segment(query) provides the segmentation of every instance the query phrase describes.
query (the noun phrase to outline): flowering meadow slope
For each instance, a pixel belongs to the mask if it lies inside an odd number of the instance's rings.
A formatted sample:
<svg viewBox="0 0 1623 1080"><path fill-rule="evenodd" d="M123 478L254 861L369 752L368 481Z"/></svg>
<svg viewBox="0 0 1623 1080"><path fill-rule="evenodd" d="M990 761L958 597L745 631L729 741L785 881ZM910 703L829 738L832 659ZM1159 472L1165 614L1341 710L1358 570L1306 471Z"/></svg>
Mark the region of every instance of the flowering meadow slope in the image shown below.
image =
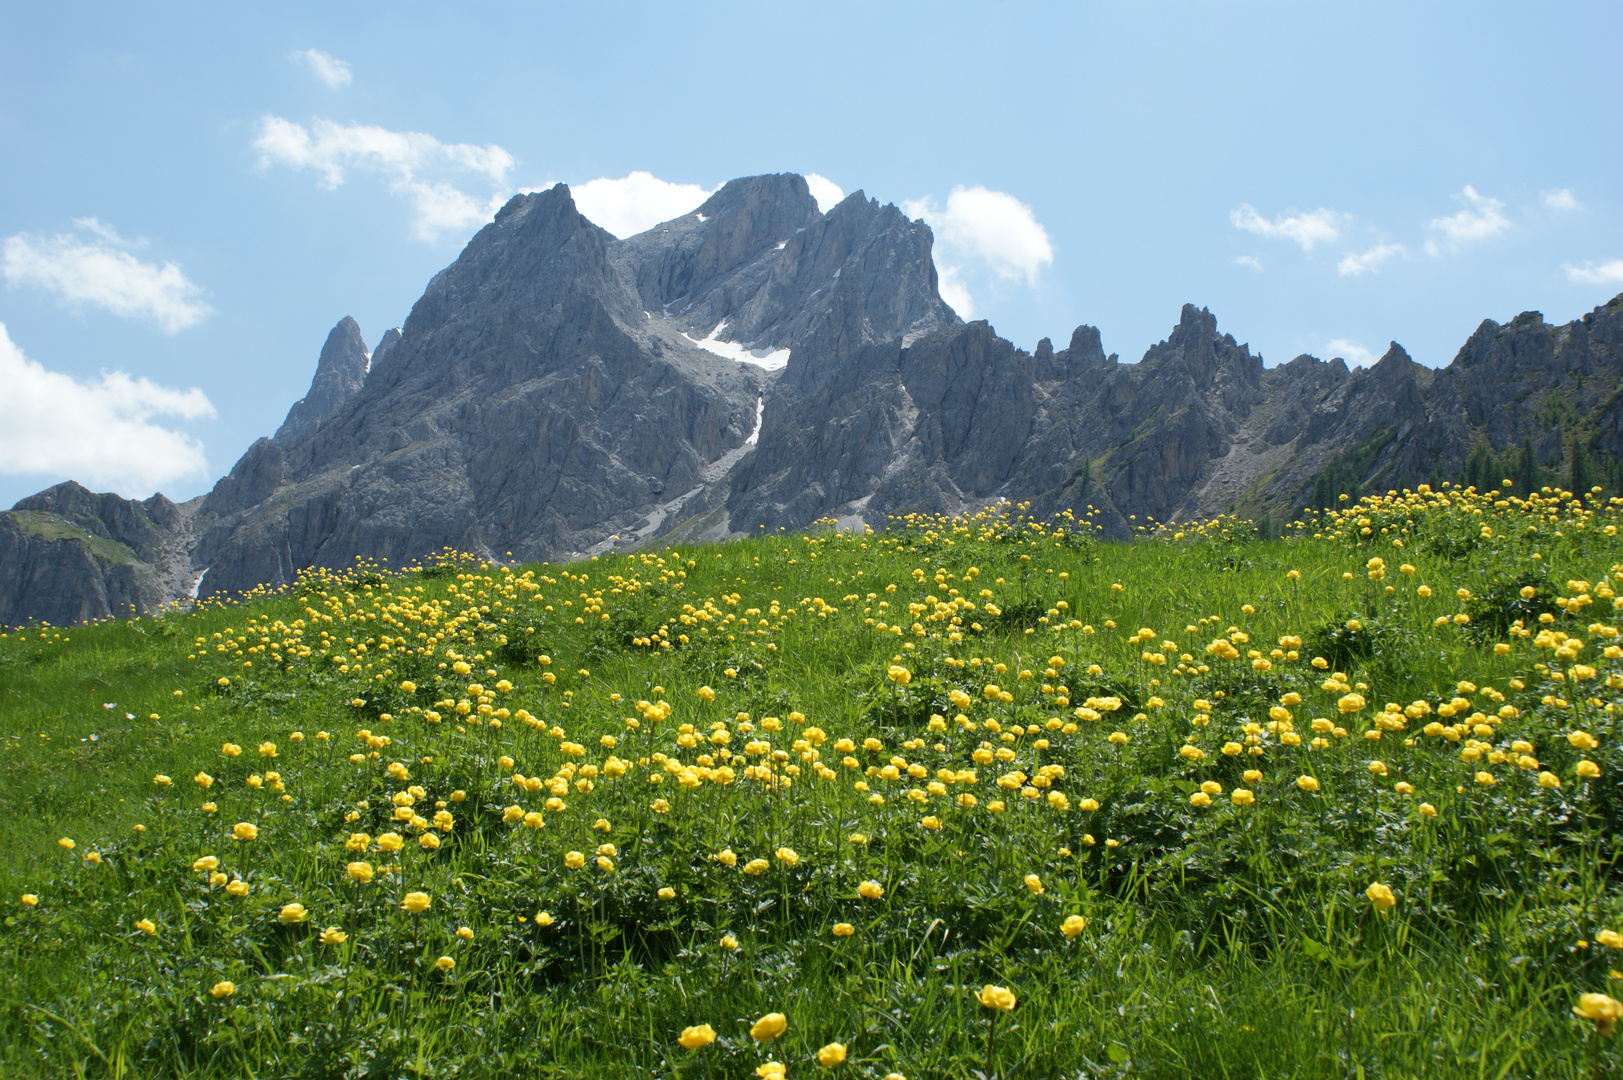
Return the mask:
<svg viewBox="0 0 1623 1080"><path fill-rule="evenodd" d="M1528 498L1426 488L1352 503L1266 542L1230 519L1105 545L1071 521L906 518L884 533L819 532L610 556L563 566L499 567L456 555L398 575L368 565L190 614L0 637L0 721L7 771L0 1058L6 1076L804 1076L1573 1075L1613 1067L1623 909L1614 872L1622 763L1613 730L1623 688L1621 503L1547 489Z"/></svg>

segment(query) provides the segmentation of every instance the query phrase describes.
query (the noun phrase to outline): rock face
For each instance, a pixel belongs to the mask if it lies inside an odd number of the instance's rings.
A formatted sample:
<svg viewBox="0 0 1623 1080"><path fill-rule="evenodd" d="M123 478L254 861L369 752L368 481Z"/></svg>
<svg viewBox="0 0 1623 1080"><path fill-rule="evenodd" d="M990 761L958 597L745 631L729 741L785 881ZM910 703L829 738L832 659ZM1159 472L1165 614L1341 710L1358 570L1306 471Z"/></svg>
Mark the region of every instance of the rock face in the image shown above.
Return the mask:
<svg viewBox="0 0 1623 1080"><path fill-rule="evenodd" d="M800 176L775 174L732 181L693 212L621 241L581 216L565 186L513 198L430 283L402 327L387 332L369 358L359 327L347 317L328 335L311 388L273 438L258 440L204 499L180 508L159 496L140 504L62 484L0 516L0 622L37 618L68 622L288 582L305 566L346 567L359 555L402 564L449 546L503 560L560 559L660 539L716 539L829 518L879 527L904 511L957 512L1007 498L1043 515L1069 511L1120 537L1149 524L1233 512L1286 518L1337 493L1493 472L1530 446L1536 467L1554 471L1574 453L1623 460L1623 297L1559 328L1535 313L1483 324L1443 371L1417 366L1397 344L1366 371L1304 355L1270 369L1206 310L1186 305L1169 335L1132 364L1104 351L1097 329L1079 326L1061 351L1045 339L1030 353L997 336L986 322L963 323L940 299L928 227L857 193L821 214Z"/></svg>
<svg viewBox="0 0 1623 1080"><path fill-rule="evenodd" d="M21 501L9 512L0 513L0 627L34 621L66 625L107 618L147 615L188 592L196 576L188 574L190 552L186 527L192 506L178 506L160 494L140 502L109 494L94 494L71 480Z"/></svg>
<svg viewBox="0 0 1623 1080"><path fill-rule="evenodd" d="M286 444L301 435L314 431L331 414L360 390L366 378L371 359L355 319L346 316L331 331L320 353L317 370L307 395L294 404L272 440ZM394 344L386 338L384 347Z"/></svg>
<svg viewBox="0 0 1623 1080"><path fill-rule="evenodd" d="M513 198L429 286L373 372L352 395L312 391L275 439L258 442L203 501L196 555L203 597L288 581L307 565L344 566L359 553L400 563L450 546L505 558L568 557L616 536L653 535L679 511L707 509L723 497L715 486L753 443L770 373L762 364L728 359L719 350L763 362L812 350L837 355L959 323L937 294L929 229L856 193L824 216L798 175L752 177L726 185L695 212L621 242L580 215L566 187ZM347 385L323 373L352 371L365 346L341 323L323 353L317 385Z"/></svg>

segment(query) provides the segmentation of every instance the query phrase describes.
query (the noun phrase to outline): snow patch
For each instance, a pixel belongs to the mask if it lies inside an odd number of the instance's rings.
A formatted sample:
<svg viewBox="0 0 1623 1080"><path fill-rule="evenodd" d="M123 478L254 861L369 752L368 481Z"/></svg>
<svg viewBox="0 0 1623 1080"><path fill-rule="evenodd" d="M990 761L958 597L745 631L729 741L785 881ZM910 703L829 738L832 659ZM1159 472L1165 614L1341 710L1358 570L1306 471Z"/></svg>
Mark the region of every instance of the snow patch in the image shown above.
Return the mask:
<svg viewBox="0 0 1623 1080"><path fill-rule="evenodd" d="M757 444L761 429L764 412L764 397L758 397L757 403L755 423L753 430L745 441L744 446L753 446Z"/></svg>
<svg viewBox="0 0 1623 1080"><path fill-rule="evenodd" d="M779 370L786 366L790 353L790 349L753 349L737 343L719 340L719 335L726 329L727 323L723 320L706 339L696 339L685 332L682 336L696 346L724 358L755 365L767 370Z"/></svg>
<svg viewBox="0 0 1623 1080"><path fill-rule="evenodd" d="M774 250L783 250L786 246L787 240L781 241L777 244L775 246Z"/></svg>

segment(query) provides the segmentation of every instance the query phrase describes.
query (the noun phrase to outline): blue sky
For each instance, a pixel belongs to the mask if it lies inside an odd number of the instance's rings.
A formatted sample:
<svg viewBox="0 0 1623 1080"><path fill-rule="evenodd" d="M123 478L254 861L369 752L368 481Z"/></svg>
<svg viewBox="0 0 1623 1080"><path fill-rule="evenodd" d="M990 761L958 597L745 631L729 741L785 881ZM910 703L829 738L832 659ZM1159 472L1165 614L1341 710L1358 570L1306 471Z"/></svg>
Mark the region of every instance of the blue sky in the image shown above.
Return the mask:
<svg viewBox="0 0 1623 1080"><path fill-rule="evenodd" d="M1127 361L1166 335L1184 301L1211 307L1223 328L1276 364L1303 352L1361 361L1400 341L1419 362L1443 366L1480 321L1535 309L1564 322L1623 291L1623 66L1617 63L1623 4L1549 5L550 4L139 5L0 3L0 324L0 377L9 385L0 430L0 506L66 477L133 495L199 495L305 391L327 330L350 314L374 344L507 195L560 181L592 187L590 214L612 229L682 212L728 178L798 170L930 219L956 302L1026 349L1091 322Z"/></svg>

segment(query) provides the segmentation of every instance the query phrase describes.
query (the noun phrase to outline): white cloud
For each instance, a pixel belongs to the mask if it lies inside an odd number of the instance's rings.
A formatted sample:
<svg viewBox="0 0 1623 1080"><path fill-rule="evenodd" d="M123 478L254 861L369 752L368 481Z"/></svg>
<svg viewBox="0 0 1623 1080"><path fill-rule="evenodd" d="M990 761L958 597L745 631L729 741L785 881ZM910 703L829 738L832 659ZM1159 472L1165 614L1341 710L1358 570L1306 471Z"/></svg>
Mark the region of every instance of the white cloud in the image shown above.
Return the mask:
<svg viewBox="0 0 1623 1080"><path fill-rule="evenodd" d="M1259 273L1263 271L1263 266L1257 257L1250 255L1242 255L1236 257L1232 260L1235 264L1247 267Z"/></svg>
<svg viewBox="0 0 1623 1080"><path fill-rule="evenodd" d="M698 185L675 183L662 180L645 171L634 171L621 179L599 178L569 187L578 210L590 220L621 239L640 233L655 225L681 216L694 210L715 191Z"/></svg>
<svg viewBox="0 0 1623 1080"><path fill-rule="evenodd" d="M1341 230L1351 222L1350 216L1323 207L1310 212L1289 211L1271 221L1263 216L1250 204L1244 203L1230 213L1230 221L1236 228L1272 239L1285 239L1296 243L1306 252L1310 252L1317 244L1334 242L1340 238Z"/></svg>
<svg viewBox="0 0 1623 1080"><path fill-rule="evenodd" d="M1377 273L1380 265L1392 257L1407 253L1402 244L1390 244L1382 242L1361 253L1348 253L1337 265L1338 273L1344 276L1357 276L1367 273Z"/></svg>
<svg viewBox="0 0 1623 1080"><path fill-rule="evenodd" d="M360 124L341 125L324 119L313 120L309 128L276 116L264 117L253 145L260 153L262 167L275 164L317 172L328 191L344 183L352 171L384 178L392 192L409 200L415 211L414 229L419 239L432 242L445 233L463 232L488 220L508 196L508 175L516 162L500 145L447 144L426 133L396 131ZM483 200L460 189L451 180L469 175L489 184L492 194Z"/></svg>
<svg viewBox="0 0 1623 1080"><path fill-rule="evenodd" d="M1466 204L1456 215L1432 219L1428 226L1453 246L1495 238L1511 228L1511 221L1502 213L1504 204L1499 200L1480 194L1468 184L1457 197ZM1428 254L1440 255L1440 248L1435 240L1427 244Z"/></svg>
<svg viewBox="0 0 1623 1080"><path fill-rule="evenodd" d="M293 52L292 58L307 65L316 78L331 89L337 89L352 82L351 66L346 62L333 57L322 50L312 48L306 50Z"/></svg>
<svg viewBox="0 0 1623 1080"><path fill-rule="evenodd" d="M1563 267L1570 281L1583 284L1602 285L1612 285L1623 284L1623 259L1616 259L1597 265L1589 263L1579 266L1567 264Z"/></svg>
<svg viewBox="0 0 1623 1080"><path fill-rule="evenodd" d="M1326 342L1326 350L1333 356L1339 356L1345 360L1353 367L1367 367L1375 363L1377 359L1372 352L1356 342L1348 339L1337 338Z"/></svg>
<svg viewBox="0 0 1623 1080"><path fill-rule="evenodd" d="M1566 211L1582 209L1581 205L1572 192L1568 189L1561 189L1543 192L1541 198L1544 206L1550 209Z"/></svg>
<svg viewBox="0 0 1623 1080"><path fill-rule="evenodd" d="M814 173L807 173L804 178L807 182L810 192L816 201L820 212L826 213L845 198L843 189L826 178Z"/></svg>
<svg viewBox="0 0 1623 1080"><path fill-rule="evenodd" d="M944 302L966 321L975 318L976 310L971 294L961 278L959 269L952 265L942 263L937 260L938 280L938 292Z"/></svg>
<svg viewBox="0 0 1623 1080"><path fill-rule="evenodd" d="M48 238L19 233L5 239L3 247L3 274L9 286L30 285L52 291L71 304L89 304L122 316L149 319L171 334L196 324L213 310L201 298L203 290L184 276L180 268L170 261L158 264L141 261L120 248L145 244L126 244L113 228L91 217L73 222L99 238L89 242L69 233Z"/></svg>
<svg viewBox="0 0 1623 1080"><path fill-rule="evenodd" d="M215 409L200 389L175 390L118 371L102 373L98 380L81 381L47 369L23 355L0 323L0 381L7 393L6 423L0 426L0 471L15 475L70 476L97 490L111 489L130 496L144 497L165 483L208 475L202 446L189 436L151 422L156 415L196 419L215 417Z"/></svg>
<svg viewBox="0 0 1623 1080"><path fill-rule="evenodd" d="M1023 279L1028 286L1034 286L1041 267L1051 264L1054 257L1050 238L1030 207L1009 194L978 186L954 188L943 210L930 198L904 201L901 208L908 216L926 221L949 252L985 262L999 277L1010 280Z"/></svg>

